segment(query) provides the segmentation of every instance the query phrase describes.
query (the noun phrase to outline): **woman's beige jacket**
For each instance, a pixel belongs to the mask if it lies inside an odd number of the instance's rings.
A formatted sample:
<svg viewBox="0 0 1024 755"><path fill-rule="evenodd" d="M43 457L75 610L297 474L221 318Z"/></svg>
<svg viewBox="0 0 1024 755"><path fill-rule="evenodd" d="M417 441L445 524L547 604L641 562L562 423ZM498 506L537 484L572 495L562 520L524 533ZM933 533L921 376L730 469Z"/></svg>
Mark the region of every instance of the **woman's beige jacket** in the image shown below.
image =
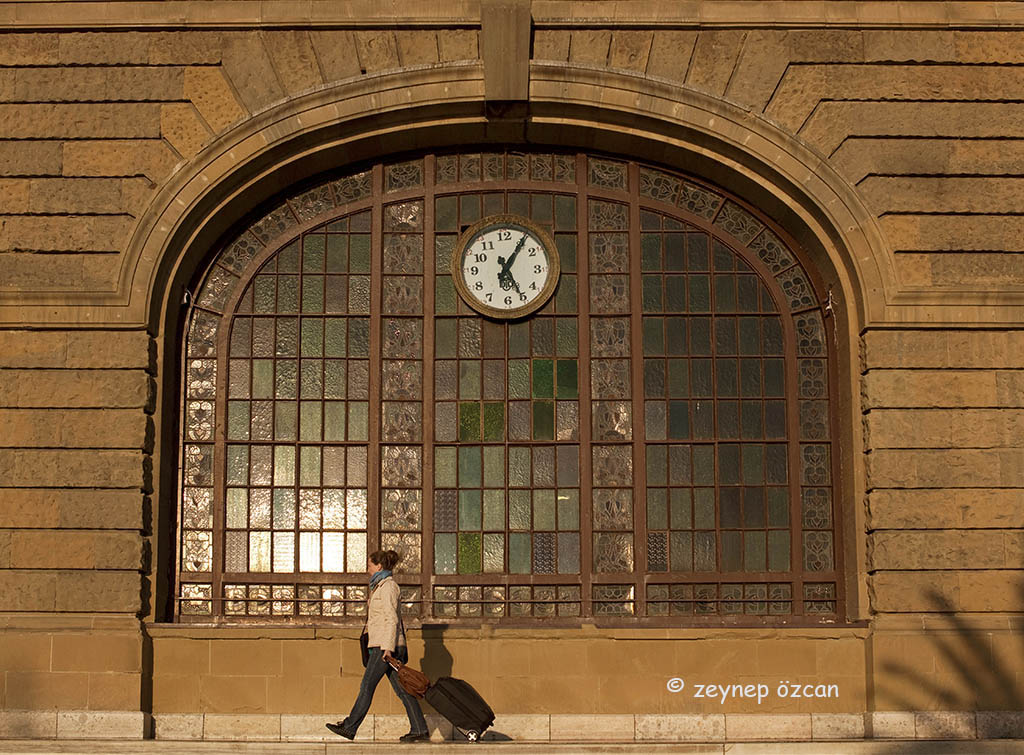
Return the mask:
<svg viewBox="0 0 1024 755"><path fill-rule="evenodd" d="M395 651L397 647L407 645L399 620L399 609L400 587L390 576L382 580L372 592L369 599L366 628L369 647L379 647L383 651Z"/></svg>

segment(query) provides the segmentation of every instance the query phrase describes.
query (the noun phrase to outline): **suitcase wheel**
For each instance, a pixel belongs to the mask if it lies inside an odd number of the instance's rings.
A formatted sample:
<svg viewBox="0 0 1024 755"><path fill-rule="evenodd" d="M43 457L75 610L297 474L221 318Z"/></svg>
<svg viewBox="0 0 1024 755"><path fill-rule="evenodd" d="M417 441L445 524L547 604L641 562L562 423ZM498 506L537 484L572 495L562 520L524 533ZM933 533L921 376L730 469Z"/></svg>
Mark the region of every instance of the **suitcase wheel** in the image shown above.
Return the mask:
<svg viewBox="0 0 1024 755"><path fill-rule="evenodd" d="M467 739L472 742L475 742L479 740L480 733L475 730L470 730L466 732Z"/></svg>

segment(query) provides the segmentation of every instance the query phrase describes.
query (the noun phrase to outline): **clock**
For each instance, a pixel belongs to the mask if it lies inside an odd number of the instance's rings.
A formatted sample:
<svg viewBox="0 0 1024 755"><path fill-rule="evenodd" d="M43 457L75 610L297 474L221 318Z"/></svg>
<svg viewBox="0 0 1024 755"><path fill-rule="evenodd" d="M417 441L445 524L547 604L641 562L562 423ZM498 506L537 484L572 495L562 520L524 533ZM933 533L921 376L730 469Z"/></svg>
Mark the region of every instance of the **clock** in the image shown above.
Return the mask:
<svg viewBox="0 0 1024 755"><path fill-rule="evenodd" d="M537 310L547 302L557 286L560 270L556 247L548 234L533 222L519 215L506 215L487 216L471 226L460 237L452 257L452 272L457 290L469 306L484 315L500 319L514 319L523 317Z"/></svg>

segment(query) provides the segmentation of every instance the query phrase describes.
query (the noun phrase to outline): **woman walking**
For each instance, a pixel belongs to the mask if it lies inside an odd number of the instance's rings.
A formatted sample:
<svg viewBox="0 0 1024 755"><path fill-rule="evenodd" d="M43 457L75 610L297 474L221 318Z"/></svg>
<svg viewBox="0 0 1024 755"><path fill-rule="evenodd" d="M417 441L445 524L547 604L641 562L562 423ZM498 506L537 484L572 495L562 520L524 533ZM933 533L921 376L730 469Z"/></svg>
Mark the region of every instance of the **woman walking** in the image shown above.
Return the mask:
<svg viewBox="0 0 1024 755"><path fill-rule="evenodd" d="M429 732L418 701L406 692L399 682L398 675L385 659L393 657L404 664L408 659L407 645L399 610L400 587L392 577L392 570L401 557L395 550L378 550L369 556L367 568L370 578L370 593L365 630L369 655L357 698L348 717L335 724L327 723L326 727L334 733L350 740L354 739L358 728L369 710L375 690L383 676L387 675L393 689L405 707L410 723L410 732L399 738L403 742L429 741Z"/></svg>

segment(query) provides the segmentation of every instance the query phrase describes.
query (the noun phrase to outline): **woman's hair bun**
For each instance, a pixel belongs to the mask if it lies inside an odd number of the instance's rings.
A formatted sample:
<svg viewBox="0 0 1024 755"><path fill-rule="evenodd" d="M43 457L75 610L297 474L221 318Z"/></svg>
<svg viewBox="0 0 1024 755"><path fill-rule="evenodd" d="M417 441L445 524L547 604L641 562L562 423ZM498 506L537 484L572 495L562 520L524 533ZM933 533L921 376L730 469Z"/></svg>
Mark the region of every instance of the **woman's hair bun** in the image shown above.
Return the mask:
<svg viewBox="0 0 1024 755"><path fill-rule="evenodd" d="M401 560L401 554L394 550L378 550L370 555L370 559L376 564L387 570L392 570L397 563Z"/></svg>

